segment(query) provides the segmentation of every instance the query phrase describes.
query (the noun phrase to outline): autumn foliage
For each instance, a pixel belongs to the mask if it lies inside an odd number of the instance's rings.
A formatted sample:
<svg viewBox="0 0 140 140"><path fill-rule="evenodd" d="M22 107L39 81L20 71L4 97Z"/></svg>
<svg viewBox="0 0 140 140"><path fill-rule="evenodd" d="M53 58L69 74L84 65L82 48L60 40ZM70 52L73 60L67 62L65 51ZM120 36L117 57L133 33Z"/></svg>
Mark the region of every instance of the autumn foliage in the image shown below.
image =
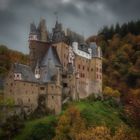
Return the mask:
<svg viewBox="0 0 140 140"><path fill-rule="evenodd" d="M11 64L15 62L19 62L25 64L29 63L28 62L28 56L20 52L8 49L6 46L2 45L0 45L0 76L5 76L9 70L11 66Z"/></svg>
<svg viewBox="0 0 140 140"><path fill-rule="evenodd" d="M74 107L70 107L59 119L58 125L56 129L56 137L52 140L61 140L76 139L76 137L81 131L85 130L85 124L83 119L81 118L80 113L78 109Z"/></svg>
<svg viewBox="0 0 140 140"><path fill-rule="evenodd" d="M115 132L112 132L111 129L105 126L87 126L85 125L85 121L80 114L80 112L77 108L72 106L73 107L68 108L68 110L59 118L56 130L56 135L53 140L137 140L139 139L139 135L135 132L132 131L128 126L124 125L120 125L120 126L116 128Z"/></svg>

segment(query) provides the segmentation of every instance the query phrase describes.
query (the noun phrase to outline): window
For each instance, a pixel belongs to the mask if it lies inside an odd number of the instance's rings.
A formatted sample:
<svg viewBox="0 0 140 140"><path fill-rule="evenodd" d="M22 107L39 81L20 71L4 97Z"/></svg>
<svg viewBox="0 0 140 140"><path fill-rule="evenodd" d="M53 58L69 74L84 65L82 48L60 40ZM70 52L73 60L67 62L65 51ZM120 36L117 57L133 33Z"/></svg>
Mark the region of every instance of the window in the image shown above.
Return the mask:
<svg viewBox="0 0 140 140"><path fill-rule="evenodd" d="M52 96L52 99L54 99L54 96Z"/></svg>
<svg viewBox="0 0 140 140"><path fill-rule="evenodd" d="M91 71L93 71L93 68L91 68Z"/></svg>
<svg viewBox="0 0 140 140"><path fill-rule="evenodd" d="M98 80L98 73L96 77Z"/></svg>
<svg viewBox="0 0 140 140"><path fill-rule="evenodd" d="M11 83L11 86L13 86L13 83Z"/></svg>
<svg viewBox="0 0 140 140"><path fill-rule="evenodd" d="M62 78L67 78L67 75L62 75Z"/></svg>
<svg viewBox="0 0 140 140"><path fill-rule="evenodd" d="M83 65L83 69L84 71L84 67Z"/></svg>
<svg viewBox="0 0 140 140"><path fill-rule="evenodd" d="M85 74L83 74L83 77L85 77Z"/></svg>
<svg viewBox="0 0 140 140"><path fill-rule="evenodd" d="M40 90L44 90L45 88L44 87L40 87Z"/></svg>
<svg viewBox="0 0 140 140"><path fill-rule="evenodd" d="M67 83L63 83L63 87L68 87Z"/></svg>
<svg viewBox="0 0 140 140"><path fill-rule="evenodd" d="M30 98L29 97L28 102L30 102Z"/></svg>
<svg viewBox="0 0 140 140"><path fill-rule="evenodd" d="M79 70L80 68L80 63L78 66Z"/></svg>

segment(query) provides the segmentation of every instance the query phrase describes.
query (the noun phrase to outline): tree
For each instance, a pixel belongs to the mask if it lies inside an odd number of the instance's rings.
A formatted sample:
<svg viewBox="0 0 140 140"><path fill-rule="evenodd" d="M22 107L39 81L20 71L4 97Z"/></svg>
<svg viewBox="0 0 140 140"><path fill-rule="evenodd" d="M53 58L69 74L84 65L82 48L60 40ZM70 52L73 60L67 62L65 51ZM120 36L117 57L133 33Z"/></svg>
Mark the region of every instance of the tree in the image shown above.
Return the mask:
<svg viewBox="0 0 140 140"><path fill-rule="evenodd" d="M128 95L126 100L125 111L126 115L131 119L136 126L140 128L140 120L139 122L140 116L140 89L131 89L130 91L129 89Z"/></svg>
<svg viewBox="0 0 140 140"><path fill-rule="evenodd" d="M18 133L20 132L20 131L24 126L23 122L20 118L19 116L13 115L15 116L11 116L10 118L7 118L6 122L2 124L1 128L1 132L0 139L6 139L4 140L8 139L10 140L10 139Z"/></svg>
<svg viewBox="0 0 140 140"><path fill-rule="evenodd" d="M107 127L103 126L99 126L94 128L90 128L87 130L83 131L79 134L76 136L76 140L112 140L110 131Z"/></svg>
<svg viewBox="0 0 140 140"><path fill-rule="evenodd" d="M106 97L112 97L116 98L120 97L120 92L118 90L114 90L110 87L105 87L103 91L103 95Z"/></svg>
<svg viewBox="0 0 140 140"><path fill-rule="evenodd" d="M34 126L32 130L30 135L28 136L28 140L44 140L42 139L52 140L52 139L55 135L55 122L51 122L47 124L41 123L40 123Z"/></svg>
<svg viewBox="0 0 140 140"><path fill-rule="evenodd" d="M57 128L56 129L56 135L53 140L71 140L75 139L77 134L78 134L83 130L85 129L85 123L83 119L81 118L80 113L78 109L74 107L70 107L59 119Z"/></svg>

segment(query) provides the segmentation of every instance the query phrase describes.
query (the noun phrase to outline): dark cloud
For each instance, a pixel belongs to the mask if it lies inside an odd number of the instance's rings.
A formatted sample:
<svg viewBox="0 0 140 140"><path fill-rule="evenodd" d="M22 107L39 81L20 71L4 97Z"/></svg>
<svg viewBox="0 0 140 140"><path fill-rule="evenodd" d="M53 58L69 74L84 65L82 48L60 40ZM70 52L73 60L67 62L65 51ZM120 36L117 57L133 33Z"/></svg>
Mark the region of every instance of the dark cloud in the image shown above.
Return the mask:
<svg viewBox="0 0 140 140"><path fill-rule="evenodd" d="M0 0L0 44L5 44L9 47L15 49L25 52L28 52L28 40L29 26L30 22L34 21L37 25L41 17L45 18L47 22L47 26L49 30L54 26L55 22L55 17L54 12L57 11L59 12L59 20L63 23L65 27L69 27L78 32L85 35L87 38L89 35L96 34L100 28L104 25L109 25L113 24L117 22L121 23L126 22L133 19L135 20L140 18L140 7L139 9L140 1L138 0Z"/></svg>

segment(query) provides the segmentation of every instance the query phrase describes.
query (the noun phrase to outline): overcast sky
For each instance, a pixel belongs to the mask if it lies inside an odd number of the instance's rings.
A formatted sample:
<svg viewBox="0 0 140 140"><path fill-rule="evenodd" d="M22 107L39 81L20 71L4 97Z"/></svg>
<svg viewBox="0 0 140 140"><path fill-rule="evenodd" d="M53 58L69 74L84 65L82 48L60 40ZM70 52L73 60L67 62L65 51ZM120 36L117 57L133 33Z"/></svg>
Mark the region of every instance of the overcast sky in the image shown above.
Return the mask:
<svg viewBox="0 0 140 140"><path fill-rule="evenodd" d="M6 44L9 48L18 50L28 54L28 38L30 23L34 21L37 25L42 16L46 19L47 25L49 32L54 25L56 18L53 12L57 11L58 13L59 21L65 26L63 27L68 27L77 32L87 37L91 35L95 35L102 26L106 25L110 25L118 22L121 23L129 21L133 19L134 20L140 19L140 0L0 0L0 44Z"/></svg>

